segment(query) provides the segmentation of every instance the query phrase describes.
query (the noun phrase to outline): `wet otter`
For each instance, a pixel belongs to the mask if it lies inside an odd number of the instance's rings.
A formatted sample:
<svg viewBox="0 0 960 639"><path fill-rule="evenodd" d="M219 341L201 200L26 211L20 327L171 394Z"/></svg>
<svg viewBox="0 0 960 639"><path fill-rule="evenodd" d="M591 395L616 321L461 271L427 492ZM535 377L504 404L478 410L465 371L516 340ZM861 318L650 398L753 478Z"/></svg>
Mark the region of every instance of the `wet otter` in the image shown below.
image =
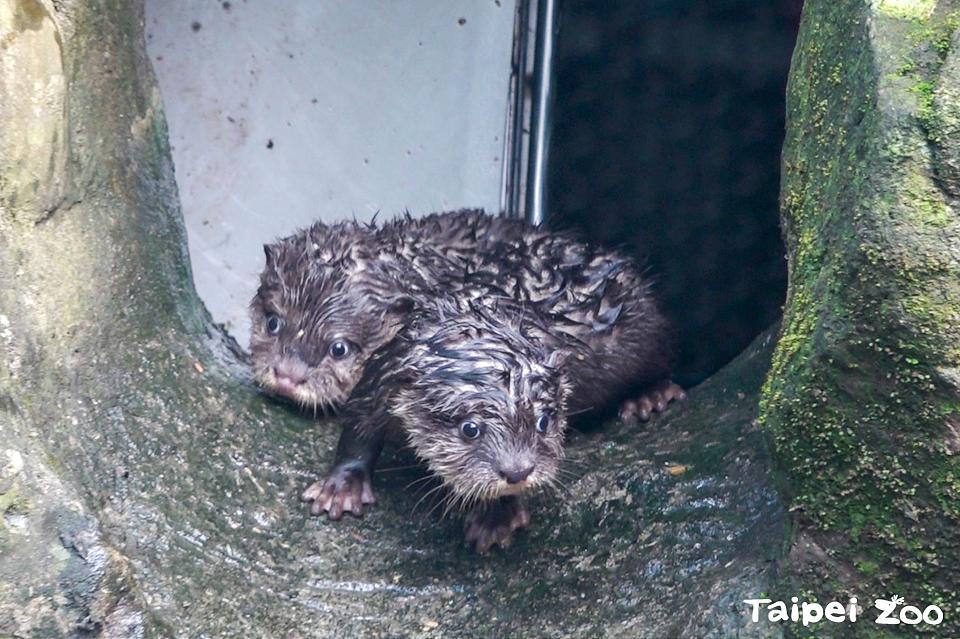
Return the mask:
<svg viewBox="0 0 960 639"><path fill-rule="evenodd" d="M649 282L632 260L616 251L594 248L565 235L471 209L417 218L401 217L378 227L351 222L317 225L265 247L266 263L258 292L251 305L252 327L251 349L256 376L264 388L309 407L336 408L344 403L359 380L368 357L392 339L422 302L441 294L507 297L532 303L548 318L553 333L568 340L573 354L568 373L575 386L572 411L598 407L635 389L645 388L647 392L622 404L621 417L627 421L644 420L683 394L681 389L669 382L671 351L669 328L652 295Z"/></svg>
<svg viewBox="0 0 960 639"><path fill-rule="evenodd" d="M555 484L562 454L567 410L571 387L562 364L567 355L534 312L507 298L485 302L444 298L424 302L394 339L370 358L361 381L345 407L345 428L337 449L337 464L327 479L311 486L304 494L316 515L325 510L335 520L345 512L361 513L363 505L374 502L371 480L375 461L385 438L408 444L448 489L449 507L470 508L465 524L466 541L483 553L493 545L508 546L514 530L527 526L531 518L524 503L525 493Z"/></svg>
<svg viewBox="0 0 960 639"><path fill-rule="evenodd" d="M334 467L326 480L314 484L303 493L315 515L325 511L335 520L345 512L361 515L364 503L373 503L371 472L382 441L374 425L391 417L375 409L376 385L367 381L355 389L367 364L372 370L364 378L381 380L397 357L396 344L408 343L410 336L391 341L415 316L421 331L439 295L462 304L474 300L483 305L518 303L542 320L544 332L569 354L563 367L570 390L567 409L577 412L597 407L637 386L648 390L638 399L622 404L621 417L626 420L646 419L684 392L669 381L671 353L668 326L651 294L650 284L631 260L616 252L593 248L567 236L473 211L461 211L418 219L402 218L378 228L349 222L315 226L266 248L267 265L252 307L254 334L251 344L258 379L269 389L307 405L337 407L354 391L349 410L352 416L341 438ZM483 501L468 517L468 537L482 549L494 543L505 544L512 530L529 519L520 502L506 494L492 504ZM411 441L420 455L427 458L430 440ZM390 377L391 384L400 384L403 378Z"/></svg>
<svg viewBox="0 0 960 639"><path fill-rule="evenodd" d="M414 299L433 296L441 279L453 279L474 261L482 238L509 238L517 228L477 211L462 211L452 215L434 215L416 220L405 216L379 227L348 221L328 225L321 223L265 247L266 264L260 279L259 289L251 304L252 333L250 346L257 381L267 390L310 408L336 408L344 403L360 377L366 359L396 334L415 305Z"/></svg>

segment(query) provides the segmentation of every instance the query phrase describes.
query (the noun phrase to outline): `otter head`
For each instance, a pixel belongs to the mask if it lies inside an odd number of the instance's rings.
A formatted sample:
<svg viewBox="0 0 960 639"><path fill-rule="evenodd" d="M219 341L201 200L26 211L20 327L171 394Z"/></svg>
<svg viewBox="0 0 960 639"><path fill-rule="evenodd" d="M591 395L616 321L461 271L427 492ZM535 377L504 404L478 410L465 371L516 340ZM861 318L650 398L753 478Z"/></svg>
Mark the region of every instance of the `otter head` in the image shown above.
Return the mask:
<svg viewBox="0 0 960 639"><path fill-rule="evenodd" d="M345 401L361 377L364 364L371 353L391 338L400 327L400 316L408 310L410 301L375 294L377 272L370 268L369 249L362 240L368 229L350 221L329 226L321 224L265 247L266 265L261 275L259 289L251 304L252 333L250 347L256 379L266 390L309 408L335 409Z"/></svg>
<svg viewBox="0 0 960 639"><path fill-rule="evenodd" d="M554 485L563 456L567 404L570 387L561 366L565 353L544 345L545 332L535 330L518 315L506 316L501 312L473 312L431 320L429 329L416 336L408 356L404 358L400 375L406 382L387 409L401 424L413 449L452 491L454 498L465 505Z"/></svg>

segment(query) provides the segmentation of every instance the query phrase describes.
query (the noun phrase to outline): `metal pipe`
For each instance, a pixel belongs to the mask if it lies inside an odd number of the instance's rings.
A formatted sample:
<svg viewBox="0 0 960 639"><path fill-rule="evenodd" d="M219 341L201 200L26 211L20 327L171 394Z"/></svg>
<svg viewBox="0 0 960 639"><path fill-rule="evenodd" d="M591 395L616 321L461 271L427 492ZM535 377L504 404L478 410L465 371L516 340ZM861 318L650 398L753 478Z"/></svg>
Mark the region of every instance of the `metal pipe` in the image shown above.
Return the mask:
<svg viewBox="0 0 960 639"><path fill-rule="evenodd" d="M522 196L524 142L525 104L527 89L527 54L530 39L529 24L531 6L530 0L517 0L514 30L514 39L511 63L511 73L508 97L508 110L505 124L501 200L501 213L508 217L515 218L522 218Z"/></svg>
<svg viewBox="0 0 960 639"><path fill-rule="evenodd" d="M530 139L525 204L525 216L528 222L535 224L543 223L548 202L547 179L548 160L552 119L552 107L555 89L554 74L555 41L557 21L557 0L538 0L537 7L534 64L532 83L532 94Z"/></svg>

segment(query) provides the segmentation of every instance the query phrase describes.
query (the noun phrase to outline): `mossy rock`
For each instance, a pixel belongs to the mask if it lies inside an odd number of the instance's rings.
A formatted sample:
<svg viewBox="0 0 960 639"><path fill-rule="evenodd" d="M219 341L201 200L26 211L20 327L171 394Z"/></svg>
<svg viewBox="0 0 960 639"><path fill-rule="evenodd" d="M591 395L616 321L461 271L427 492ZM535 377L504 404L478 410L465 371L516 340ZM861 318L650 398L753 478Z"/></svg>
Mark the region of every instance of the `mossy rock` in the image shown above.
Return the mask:
<svg viewBox="0 0 960 639"><path fill-rule="evenodd" d="M782 217L790 264L790 282L781 338L764 391L761 420L775 438L776 460L796 523L791 569L793 592L803 589L823 600L854 594L865 600L899 594L915 604L939 604L947 620L929 631L948 636L960 633L957 591L960 580L960 388L960 219L956 202L960 71L955 45L960 5L953 2L837 2L807 1L788 86L788 124L783 156ZM877 633L884 629L869 623L838 632Z"/></svg>
<svg viewBox="0 0 960 639"><path fill-rule="evenodd" d="M402 452L386 455L376 482L380 502L361 520L330 522L310 517L297 495L330 462L338 424L304 417L256 392L237 347L213 325L193 289L161 105L144 47L142 3L33 0L1 15L6 65L0 72L5 118L0 121L0 140L16 140L26 122L41 134L36 150L0 159L0 290L0 440L24 460L16 485L22 503L0 553L0 636L51 637L591 636L769 636L775 629L749 624L740 600L771 590L786 536L784 514L773 488L763 437L756 425L758 395L774 343L769 334L665 417L643 428L601 423L571 436L565 492L536 500L533 527L510 548L481 558L463 545L460 521L418 503L422 474ZM61 75L59 83L21 82L20 68ZM49 141L68 140L66 157Z"/></svg>

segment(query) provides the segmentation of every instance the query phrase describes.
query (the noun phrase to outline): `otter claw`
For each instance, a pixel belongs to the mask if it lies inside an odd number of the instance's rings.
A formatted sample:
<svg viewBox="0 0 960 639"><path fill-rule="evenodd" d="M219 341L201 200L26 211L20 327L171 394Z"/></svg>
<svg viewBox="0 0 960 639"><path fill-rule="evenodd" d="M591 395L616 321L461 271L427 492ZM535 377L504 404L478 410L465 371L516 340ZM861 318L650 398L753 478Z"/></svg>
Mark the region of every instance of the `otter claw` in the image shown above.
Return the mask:
<svg viewBox="0 0 960 639"><path fill-rule="evenodd" d="M301 497L303 501L311 502L310 511L312 515L318 516L325 512L331 520L339 520L345 512L360 518L363 514L363 506L375 503L375 498L369 473L362 468L351 465L335 467L325 479L314 483L303 492Z"/></svg>
<svg viewBox="0 0 960 639"><path fill-rule="evenodd" d="M630 424L648 421L654 414L664 412L672 401L680 401L686 398L686 392L678 385L669 380L665 380L649 389L641 396L633 400L626 401L621 407L619 415L621 421Z"/></svg>
<svg viewBox="0 0 960 639"><path fill-rule="evenodd" d="M478 553L483 554L487 553L493 545L498 545L504 550L511 545L514 531L528 527L531 521L530 514L521 500L515 497L505 497L494 503L475 507L467 516L465 523L465 540L467 544L475 547Z"/></svg>

